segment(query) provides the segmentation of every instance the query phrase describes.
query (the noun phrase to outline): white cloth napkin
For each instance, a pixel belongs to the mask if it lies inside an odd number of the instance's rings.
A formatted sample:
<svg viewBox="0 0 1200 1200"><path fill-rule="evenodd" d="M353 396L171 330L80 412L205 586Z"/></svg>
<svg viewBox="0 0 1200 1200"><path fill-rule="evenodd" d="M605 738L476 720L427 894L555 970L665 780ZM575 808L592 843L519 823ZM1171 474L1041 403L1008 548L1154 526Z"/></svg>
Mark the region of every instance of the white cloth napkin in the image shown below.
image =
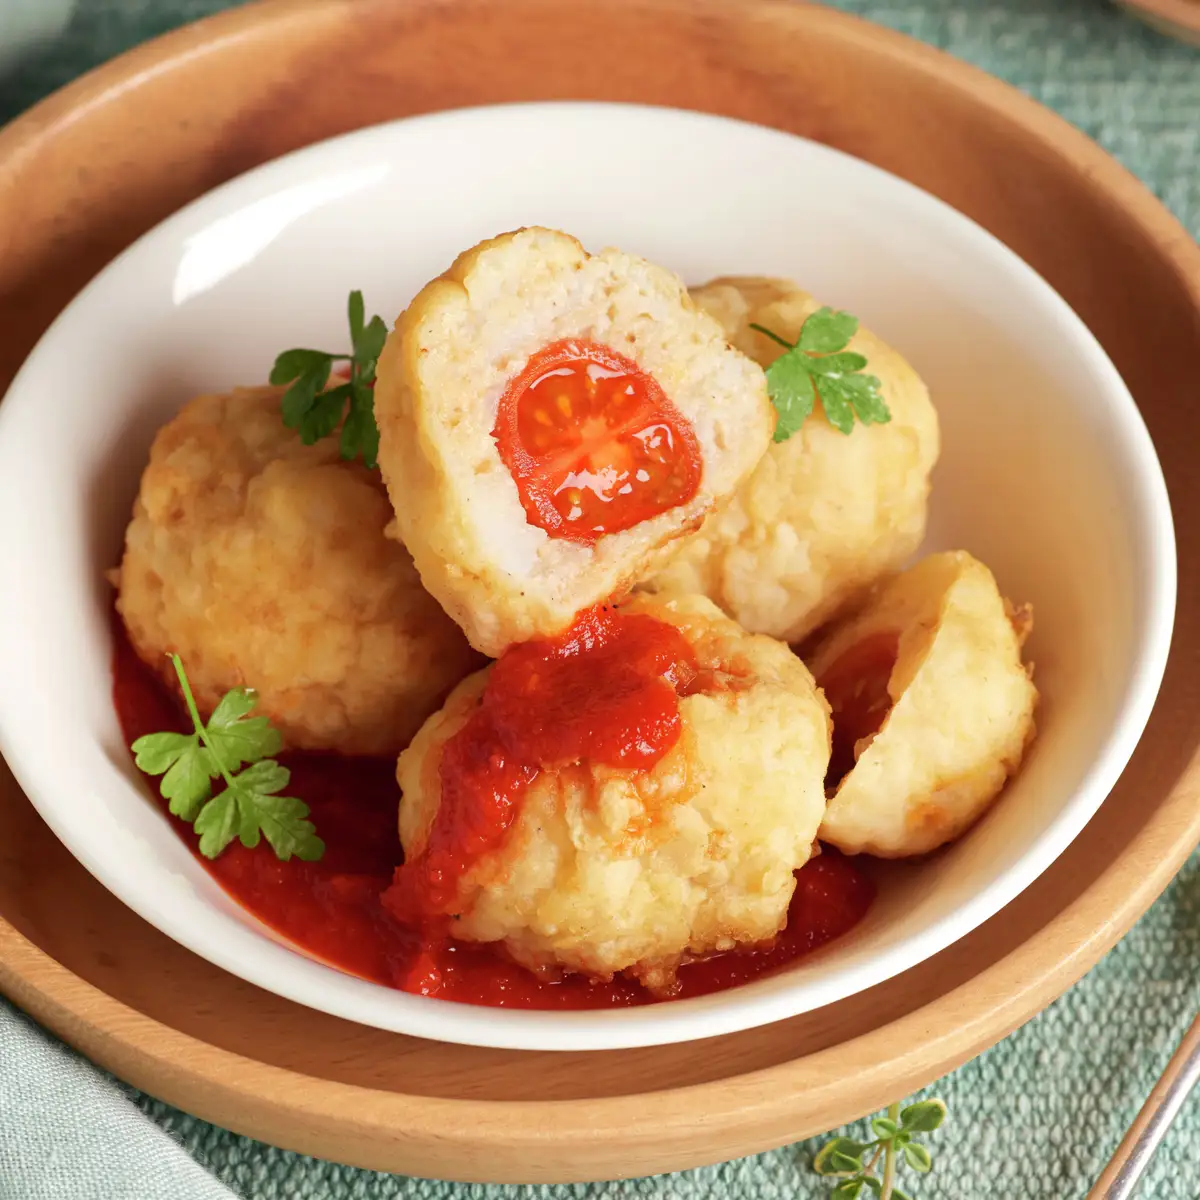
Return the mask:
<svg viewBox="0 0 1200 1200"><path fill-rule="evenodd" d="M169 1136L135 1106L112 1079L43 1031L0 997L0 1200L236 1200L235 1195L206 1172Z"/></svg>

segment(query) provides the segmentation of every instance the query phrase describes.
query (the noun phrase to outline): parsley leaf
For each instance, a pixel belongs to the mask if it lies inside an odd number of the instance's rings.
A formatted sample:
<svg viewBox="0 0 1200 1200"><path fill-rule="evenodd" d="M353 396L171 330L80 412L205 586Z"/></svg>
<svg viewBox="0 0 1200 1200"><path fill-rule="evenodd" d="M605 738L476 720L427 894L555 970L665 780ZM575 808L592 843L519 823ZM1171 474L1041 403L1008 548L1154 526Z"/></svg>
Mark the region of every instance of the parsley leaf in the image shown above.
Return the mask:
<svg viewBox="0 0 1200 1200"><path fill-rule="evenodd" d="M169 801L169 812L186 820L193 820L201 807L211 795L211 779L218 773L206 748L202 746L196 734L158 733L139 738L132 745L136 765L149 775L164 774L160 789L162 796Z"/></svg>
<svg viewBox="0 0 1200 1200"><path fill-rule="evenodd" d="M282 745L281 736L266 716L248 717L257 702L254 692L245 688L236 688L226 693L213 712L207 726L208 742L227 770L233 770L245 763L255 763L279 752Z"/></svg>
<svg viewBox="0 0 1200 1200"><path fill-rule="evenodd" d="M780 356L767 370L769 394L778 414L774 435L775 442L783 442L799 429L813 410L816 397L813 375L804 364L805 355L789 352Z"/></svg>
<svg viewBox="0 0 1200 1200"><path fill-rule="evenodd" d="M829 354L843 349L857 332L859 323L856 317L848 313L834 310L826 305L808 316L801 329L797 345L807 353L816 355Z"/></svg>
<svg viewBox="0 0 1200 1200"><path fill-rule="evenodd" d="M308 349L290 349L278 355L268 378L273 385L290 384L280 401L283 423L298 432L304 444L310 445L332 434L342 424L339 448L341 456L349 461L359 457L372 469L377 464L378 432L374 414L373 389L378 358L382 352L388 333L387 324L377 315L366 321L363 294L355 289L348 299L348 320L351 337L351 354L338 354ZM349 362L349 380L329 386L334 362Z"/></svg>
<svg viewBox="0 0 1200 1200"><path fill-rule="evenodd" d="M797 431L812 412L817 396L831 425L844 434L851 433L856 419L864 425L887 423L892 418L880 391L879 378L861 373L868 363L864 355L844 349L858 329L858 320L850 314L822 306L807 317L794 345L765 327L754 323L750 326L786 349L766 369L768 391L778 415L774 436L776 442L785 441Z"/></svg>
<svg viewBox="0 0 1200 1200"><path fill-rule="evenodd" d="M304 444L310 445L332 434L342 420L346 400L352 397L353 391L351 384L347 383L335 386L317 396L296 427ZM344 453L343 457L354 457Z"/></svg>
<svg viewBox="0 0 1200 1200"><path fill-rule="evenodd" d="M333 361L333 357L319 352L298 350L287 352L280 356L270 374L270 383L279 384L295 380L284 394L281 406L284 423L291 428L302 430L306 418L315 405L317 395L327 382Z"/></svg>
<svg viewBox="0 0 1200 1200"><path fill-rule="evenodd" d="M264 835L279 858L286 861L294 855L308 862L320 858L323 847L307 817L308 807L296 798L276 794L288 785L290 772L272 759L254 763L235 778L235 787L228 787L206 805L195 821L195 829L201 836L199 848L206 857L215 858L236 838L252 849Z"/></svg>
<svg viewBox="0 0 1200 1200"><path fill-rule="evenodd" d="M164 776L159 788L173 814L192 823L200 838L199 849L206 857L215 858L236 838L252 849L264 835L279 859L286 861L294 855L307 862L321 858L325 847L308 818L309 808L297 798L278 795L290 782L290 772L272 757L282 746L282 738L266 717L250 717L255 704L255 693L243 687L230 690L220 701L206 724L201 720L180 657L173 654L172 659L195 731L190 735L172 732L147 734L132 744L136 765L148 774ZM211 781L222 777L226 787L214 797Z"/></svg>

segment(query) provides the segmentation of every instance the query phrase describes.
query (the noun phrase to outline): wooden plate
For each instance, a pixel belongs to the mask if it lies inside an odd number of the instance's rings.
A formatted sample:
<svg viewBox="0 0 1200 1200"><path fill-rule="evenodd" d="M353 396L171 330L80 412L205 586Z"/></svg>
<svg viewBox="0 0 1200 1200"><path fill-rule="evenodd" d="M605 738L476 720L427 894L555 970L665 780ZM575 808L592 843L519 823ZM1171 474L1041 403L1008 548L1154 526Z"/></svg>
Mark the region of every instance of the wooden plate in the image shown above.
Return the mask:
<svg viewBox="0 0 1200 1200"><path fill-rule="evenodd" d="M778 0L507 0L311 0L247 6L149 43L67 88L0 133L0 387L67 299L118 250L181 204L244 169L319 138L403 114L483 102L570 97L643 101L720 112L792 130L852 152L928 188L991 229L1049 278L1088 321L1132 386L1161 452L1179 526L1180 619L1162 695L1143 742L1119 786L1081 837L1044 877L988 924L926 964L847 1002L774 1026L700 1044L606 1054L527 1054L444 1046L365 1029L297 1007L224 974L160 935L107 894L57 843L6 774L0 777L0 988L59 1034L129 1082L207 1119L288 1148L373 1168L467 1180L584 1180L668 1171L780 1145L874 1110L962 1063L1033 1015L1087 970L1152 902L1200 838L1200 477L1194 462L1200 427L1193 376L1200 357L1200 250L1143 187L1074 129L1009 88L918 44L830 10Z"/></svg>

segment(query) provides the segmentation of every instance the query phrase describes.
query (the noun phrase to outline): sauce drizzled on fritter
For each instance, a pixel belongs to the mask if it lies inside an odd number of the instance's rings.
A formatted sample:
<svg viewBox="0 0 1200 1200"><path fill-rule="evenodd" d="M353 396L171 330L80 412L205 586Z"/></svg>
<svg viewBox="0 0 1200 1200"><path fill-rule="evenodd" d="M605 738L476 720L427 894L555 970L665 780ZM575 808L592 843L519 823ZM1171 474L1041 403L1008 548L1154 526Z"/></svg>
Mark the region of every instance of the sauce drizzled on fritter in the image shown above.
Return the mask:
<svg viewBox="0 0 1200 1200"><path fill-rule="evenodd" d="M507 959L492 946L462 943L397 920L381 900L403 859L395 821L397 793L393 758L352 758L334 754L285 752L278 757L291 770L293 789L304 797L327 848L319 862L280 861L264 840L252 850L235 841L215 860L201 857L190 825L175 817L168 817L187 847L228 894L252 914L305 951L342 970L381 984L461 1003L540 1010L573 1010L636 1006L656 1001L638 982L620 975L608 982L593 982L578 974L545 980ZM711 993L767 975L850 930L867 911L875 890L859 868L834 851L826 851L800 868L786 926L771 947L719 956L681 966L674 1000ZM126 741L163 729L187 730L188 719L161 679L136 656L119 619L114 619L114 702ZM167 803L152 786L147 794L165 810Z"/></svg>
<svg viewBox="0 0 1200 1200"><path fill-rule="evenodd" d="M677 627L645 614L629 614L602 607L583 613L563 635L513 646L494 664L476 710L463 728L446 743L439 766L441 801L423 853L399 871L383 902L400 920L417 921L452 914L458 883L480 856L496 848L516 817L523 794L542 769L582 762L647 771L673 747L681 734L678 695L698 674L692 647Z"/></svg>

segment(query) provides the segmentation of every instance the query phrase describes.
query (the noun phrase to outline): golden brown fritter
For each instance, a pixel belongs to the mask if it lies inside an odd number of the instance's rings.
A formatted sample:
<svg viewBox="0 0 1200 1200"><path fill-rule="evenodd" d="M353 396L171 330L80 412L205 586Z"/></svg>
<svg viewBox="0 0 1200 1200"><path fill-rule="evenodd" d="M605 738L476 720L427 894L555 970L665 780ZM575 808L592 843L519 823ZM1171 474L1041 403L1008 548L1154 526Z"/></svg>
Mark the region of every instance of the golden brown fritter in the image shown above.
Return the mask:
<svg viewBox="0 0 1200 1200"><path fill-rule="evenodd" d="M879 587L862 610L832 630L808 659L816 677L825 682L846 654L880 636L898 638L896 656L886 684L891 710L876 734L861 739L855 747L856 761L830 800L819 837L846 852L897 858L924 853L958 837L984 812L1019 765L1034 732L1035 686L1020 653L1032 619L1028 609L1014 610L1002 596L989 569L966 552L935 553Z"/></svg>
<svg viewBox="0 0 1200 1200"><path fill-rule="evenodd" d="M227 689L244 684L258 690L259 711L269 716L291 747L368 754L397 753L453 686L479 662L456 627L423 588L404 546L383 534L393 515L378 473L340 459L335 437L307 447L280 420L280 389L260 387L194 398L157 434L143 475L118 573L118 607L138 654L174 685L167 651L181 655L201 711L207 715Z"/></svg>
<svg viewBox="0 0 1200 1200"><path fill-rule="evenodd" d="M546 229L529 229L491 239L462 254L445 275L426 286L400 318L379 362L375 408L381 435L380 462L396 512L398 528L427 586L480 650L494 657L512 643L562 632L581 610L620 594L646 573L668 542L696 528L714 505L732 493L764 454L775 422L760 366L728 346L718 323L693 305L681 283L667 271L618 250L589 255L573 237ZM543 348L573 337L613 348L651 376L693 429L703 460L699 488L691 499L589 545L553 536L527 519L520 494L493 436L504 388Z"/></svg>
<svg viewBox="0 0 1200 1200"><path fill-rule="evenodd" d="M818 406L797 433L770 448L732 500L707 520L701 530L675 547L670 562L646 583L650 590L706 594L749 630L796 643L858 597L877 577L900 566L918 547L925 533L929 477L939 452L938 421L925 386L910 365L882 340L861 327L848 347L868 358L867 372L876 375L892 415L891 423L867 426L856 424L848 436L831 427ZM788 281L748 277L716 280L692 291L693 301L720 322L731 343L767 367L783 350L749 325L756 322L794 343L806 318L820 303Z"/></svg>
<svg viewBox="0 0 1200 1200"><path fill-rule="evenodd" d="M517 820L500 849L479 861L460 879L455 938L502 943L516 960L538 973L580 972L601 980L625 970L658 992L669 990L680 961L768 941L785 925L796 870L809 859L825 804L823 784L830 748L828 709L803 663L782 643L745 633L702 597L665 600L639 595L620 607L676 624L693 646L700 669L713 673L705 688L678 701L684 732L674 747L647 772L581 763L543 769L525 794ZM438 764L443 746L470 720L487 679L488 669L466 679L399 758L400 833L407 857L421 854L440 803Z"/></svg>

